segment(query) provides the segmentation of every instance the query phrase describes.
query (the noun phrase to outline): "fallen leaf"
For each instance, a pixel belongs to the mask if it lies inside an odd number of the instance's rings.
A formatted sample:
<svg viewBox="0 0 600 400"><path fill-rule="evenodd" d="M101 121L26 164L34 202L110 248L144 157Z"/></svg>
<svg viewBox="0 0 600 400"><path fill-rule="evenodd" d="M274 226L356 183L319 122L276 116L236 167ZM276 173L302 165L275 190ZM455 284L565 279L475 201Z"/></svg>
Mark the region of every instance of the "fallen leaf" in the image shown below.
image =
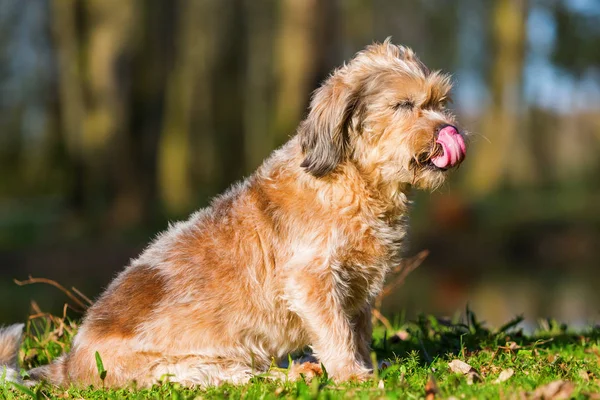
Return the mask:
<svg viewBox="0 0 600 400"><path fill-rule="evenodd" d="M580 370L579 373L580 379L581 377L584 381L588 382L590 379L588 372L585 370Z"/></svg>
<svg viewBox="0 0 600 400"><path fill-rule="evenodd" d="M470 372L470 371L474 369L468 364L460 360L456 359L449 363L450 370L453 372L458 373L466 374Z"/></svg>
<svg viewBox="0 0 600 400"><path fill-rule="evenodd" d="M575 385L569 381L557 380L545 385L538 387L534 392L531 397L532 400L554 400L569 399L573 391L574 391Z"/></svg>
<svg viewBox="0 0 600 400"><path fill-rule="evenodd" d="M449 367L451 371L456 373L460 373L466 376L467 380L467 384L471 385L475 382L483 380L482 379L478 372L472 367L468 364L460 360L456 359L449 363Z"/></svg>
<svg viewBox="0 0 600 400"><path fill-rule="evenodd" d="M425 387L425 400L434 400L437 393L438 394L439 393L439 389L433 375L430 375Z"/></svg>
<svg viewBox="0 0 600 400"><path fill-rule="evenodd" d="M378 389L379 389L383 390L384 388L384 384L383 380L379 380L378 385Z"/></svg>
<svg viewBox="0 0 600 400"><path fill-rule="evenodd" d="M494 382L495 384L501 383L506 381L514 375L514 370L511 368L501 371L500 375L499 376Z"/></svg>

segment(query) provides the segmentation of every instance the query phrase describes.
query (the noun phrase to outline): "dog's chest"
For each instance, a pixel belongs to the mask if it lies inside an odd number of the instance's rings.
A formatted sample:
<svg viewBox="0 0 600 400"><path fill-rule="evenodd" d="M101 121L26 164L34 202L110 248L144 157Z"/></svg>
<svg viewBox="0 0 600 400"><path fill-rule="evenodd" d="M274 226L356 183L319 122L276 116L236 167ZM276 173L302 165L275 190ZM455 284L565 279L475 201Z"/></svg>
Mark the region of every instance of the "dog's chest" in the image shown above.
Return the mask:
<svg viewBox="0 0 600 400"><path fill-rule="evenodd" d="M338 293L345 307L350 310L358 309L378 295L382 288L387 271L400 261L400 253L406 237L406 225L404 220L398 220L392 224L381 221L372 222L367 226L363 225L357 229L350 229L336 252L332 269Z"/></svg>

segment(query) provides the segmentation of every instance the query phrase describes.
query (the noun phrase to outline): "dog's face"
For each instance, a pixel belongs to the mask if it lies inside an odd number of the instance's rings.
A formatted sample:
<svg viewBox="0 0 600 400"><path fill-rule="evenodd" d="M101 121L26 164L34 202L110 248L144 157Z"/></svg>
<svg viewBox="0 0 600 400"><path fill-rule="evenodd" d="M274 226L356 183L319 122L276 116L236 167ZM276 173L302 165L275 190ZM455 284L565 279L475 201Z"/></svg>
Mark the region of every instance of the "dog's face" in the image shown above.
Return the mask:
<svg viewBox="0 0 600 400"><path fill-rule="evenodd" d="M465 157L466 151L464 136L455 126L455 117L445 109L451 87L450 78L438 72L431 72L421 63L410 49L393 45L387 40L382 44L376 44L359 53L349 64L339 69L315 92L308 117L299 128L305 159L302 165L308 173L321 178L335 172L340 163L353 162L360 171L374 177L382 184L406 184L432 189L442 184L449 170L459 165Z"/></svg>

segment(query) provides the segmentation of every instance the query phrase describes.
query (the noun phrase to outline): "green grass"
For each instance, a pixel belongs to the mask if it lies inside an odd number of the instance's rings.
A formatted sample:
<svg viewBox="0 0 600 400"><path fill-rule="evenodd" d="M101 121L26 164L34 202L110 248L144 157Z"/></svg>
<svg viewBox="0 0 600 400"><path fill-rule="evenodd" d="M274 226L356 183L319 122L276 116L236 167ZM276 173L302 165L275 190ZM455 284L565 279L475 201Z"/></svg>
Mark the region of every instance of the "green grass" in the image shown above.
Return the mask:
<svg viewBox="0 0 600 400"><path fill-rule="evenodd" d="M326 377L316 378L307 383L303 381L291 382L273 381L263 376L256 376L248 385L238 386L228 385L205 389L187 389L174 384L165 384L144 390L124 389L120 390L57 388L42 384L29 388L0 384L0 398L12 399L33 398L135 399L148 398L158 399L169 398L175 399L248 398L266 399L279 398L325 399L330 398L400 398L411 399L426 398L426 386L431 394L427 398L523 398L542 386L557 380L569 381L567 395L574 398L599 398L600 388L600 328L596 327L580 332L573 332L552 321L544 321L534 333L525 335L519 327L519 317L498 330L487 329L468 309L465 318L449 321L423 316L416 321L395 323L397 329L390 331L380 326L375 327L374 354L378 360L390 360L390 366L377 372L372 380L362 383L335 384ZM70 340L76 330L76 324L54 317L29 324L20 355L25 369L48 362L69 348ZM456 359L461 360L472 366L480 378L470 385L466 375L450 371L449 362ZM501 372L512 368L514 374L505 382L495 383ZM103 368L99 362L100 374Z"/></svg>

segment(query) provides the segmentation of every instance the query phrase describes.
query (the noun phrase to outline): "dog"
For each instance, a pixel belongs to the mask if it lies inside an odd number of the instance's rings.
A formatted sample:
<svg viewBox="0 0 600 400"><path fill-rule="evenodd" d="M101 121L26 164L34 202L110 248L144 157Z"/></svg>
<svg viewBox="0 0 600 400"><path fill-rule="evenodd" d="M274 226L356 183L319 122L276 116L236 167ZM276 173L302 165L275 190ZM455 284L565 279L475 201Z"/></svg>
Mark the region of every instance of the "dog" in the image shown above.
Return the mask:
<svg viewBox="0 0 600 400"><path fill-rule="evenodd" d="M334 381L367 380L372 372L370 346L372 337L371 302L382 289L387 270L399 263L406 236L412 189L434 190L443 184L449 172L462 162L466 154L466 134L458 130L454 116L445 108L451 87L450 76L428 69L409 48L395 45L388 40L367 46L348 63L333 72L313 94L307 116L299 126L296 135L264 161L254 174L212 201L210 206L193 214L187 221L176 223L156 238L110 285L88 310L68 352L50 364L29 371L30 378L58 385L121 387L132 385L144 388L165 379L187 386L203 386L247 382L254 374L268 371L273 362L309 345ZM10 327L0 332L0 359L14 373L21 327ZM102 382L97 369L95 353L99 353L107 373Z"/></svg>

